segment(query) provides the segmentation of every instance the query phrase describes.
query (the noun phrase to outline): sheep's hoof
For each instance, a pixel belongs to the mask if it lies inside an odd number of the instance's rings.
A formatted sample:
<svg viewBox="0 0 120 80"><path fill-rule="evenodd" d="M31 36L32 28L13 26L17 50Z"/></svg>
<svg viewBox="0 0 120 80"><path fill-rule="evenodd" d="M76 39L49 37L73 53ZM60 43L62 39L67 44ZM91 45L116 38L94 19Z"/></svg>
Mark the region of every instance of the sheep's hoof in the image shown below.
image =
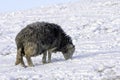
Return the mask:
<svg viewBox="0 0 120 80"><path fill-rule="evenodd" d="M46 61L44 62L43 60L43 64L44 64L48 63Z"/></svg>
<svg viewBox="0 0 120 80"><path fill-rule="evenodd" d="M48 63L51 63L51 61L48 61Z"/></svg>

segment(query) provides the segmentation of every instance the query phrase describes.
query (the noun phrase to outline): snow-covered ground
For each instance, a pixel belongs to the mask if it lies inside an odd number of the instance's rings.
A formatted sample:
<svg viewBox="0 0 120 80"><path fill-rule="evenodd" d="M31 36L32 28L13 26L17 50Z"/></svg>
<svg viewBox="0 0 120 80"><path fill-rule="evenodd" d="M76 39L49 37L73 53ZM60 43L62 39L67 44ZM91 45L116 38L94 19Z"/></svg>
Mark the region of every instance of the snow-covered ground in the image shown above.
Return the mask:
<svg viewBox="0 0 120 80"><path fill-rule="evenodd" d="M48 6L46 7L41 7L36 9L7 13L0 13L0 80L120 80L120 26L120 0L79 0L81 1L65 4L61 4ZM14 39L18 32L28 24L37 21L41 21L52 22L61 25L61 26L65 31L65 32L71 36L75 45L76 49L72 60L69 60L65 61L63 57L60 53L53 54L52 59L52 63L47 64L43 65L41 61L42 55L35 57L32 58L35 65L35 67L30 67L24 68L19 65L17 66L14 65L16 57L16 47Z"/></svg>

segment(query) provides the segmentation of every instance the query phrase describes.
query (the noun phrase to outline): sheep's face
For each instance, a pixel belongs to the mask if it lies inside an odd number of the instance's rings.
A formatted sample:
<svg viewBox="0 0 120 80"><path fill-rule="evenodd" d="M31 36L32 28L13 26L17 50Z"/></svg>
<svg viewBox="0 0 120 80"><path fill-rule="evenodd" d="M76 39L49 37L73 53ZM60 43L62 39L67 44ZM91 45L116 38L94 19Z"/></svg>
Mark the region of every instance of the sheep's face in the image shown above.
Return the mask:
<svg viewBox="0 0 120 80"><path fill-rule="evenodd" d="M75 46L72 44L68 44L64 50L63 52L62 50L63 55L65 59L65 60L70 59L72 59L73 54L75 50Z"/></svg>

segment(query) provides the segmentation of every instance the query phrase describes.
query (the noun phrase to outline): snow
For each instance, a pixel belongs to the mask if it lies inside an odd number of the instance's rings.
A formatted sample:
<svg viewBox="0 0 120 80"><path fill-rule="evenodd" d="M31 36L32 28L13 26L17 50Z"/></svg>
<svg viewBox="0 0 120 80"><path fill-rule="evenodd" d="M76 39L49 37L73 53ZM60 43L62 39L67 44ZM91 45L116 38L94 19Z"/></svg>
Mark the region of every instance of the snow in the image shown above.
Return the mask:
<svg viewBox="0 0 120 80"><path fill-rule="evenodd" d="M120 1L118 0L81 0L77 2L75 2L48 6L46 7L42 7L34 9L22 11L13 12L9 13L0 13L0 67L0 79L3 80L120 80L120 26ZM42 55L35 57L32 58L33 62L36 65L33 67L29 67L25 68L20 66L21 65L15 66L16 52L15 36L16 36L18 32L28 24L37 21L41 21L52 22L61 25L61 26L65 31L65 32L71 36L75 45L76 49L72 60L64 60L63 55L58 52L58 53L52 55L52 63L46 64L42 64L41 60L42 56ZM24 58L25 62L27 61Z"/></svg>

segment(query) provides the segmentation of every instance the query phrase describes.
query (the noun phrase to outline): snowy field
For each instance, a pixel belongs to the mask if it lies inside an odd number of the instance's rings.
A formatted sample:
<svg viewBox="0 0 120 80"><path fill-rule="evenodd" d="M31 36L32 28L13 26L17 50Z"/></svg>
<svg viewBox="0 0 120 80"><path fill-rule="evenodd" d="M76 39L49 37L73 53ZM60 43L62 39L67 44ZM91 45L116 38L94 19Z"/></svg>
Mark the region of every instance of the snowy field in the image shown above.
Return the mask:
<svg viewBox="0 0 120 80"><path fill-rule="evenodd" d="M47 6L29 10L21 11L6 13L0 13L0 80L120 80L120 0L79 0L81 1L70 3L62 4ZM34 67L30 67L24 68L19 65L17 66L13 65L15 64L16 52L15 37L19 31L23 28L28 24L37 21L41 21L52 22L61 25L65 32L71 36L73 40L74 45L75 43L76 50L73 56L73 58L74 59L65 61L62 54L58 53L52 55L52 63L47 64L43 65L41 61L42 55L35 57L32 58L35 65Z"/></svg>

